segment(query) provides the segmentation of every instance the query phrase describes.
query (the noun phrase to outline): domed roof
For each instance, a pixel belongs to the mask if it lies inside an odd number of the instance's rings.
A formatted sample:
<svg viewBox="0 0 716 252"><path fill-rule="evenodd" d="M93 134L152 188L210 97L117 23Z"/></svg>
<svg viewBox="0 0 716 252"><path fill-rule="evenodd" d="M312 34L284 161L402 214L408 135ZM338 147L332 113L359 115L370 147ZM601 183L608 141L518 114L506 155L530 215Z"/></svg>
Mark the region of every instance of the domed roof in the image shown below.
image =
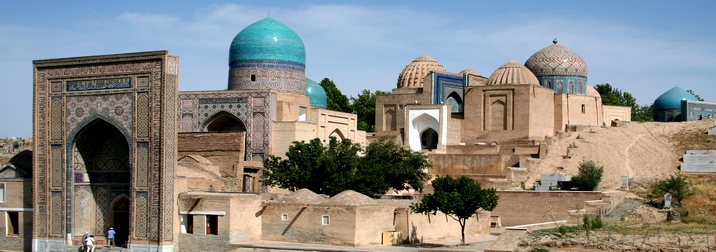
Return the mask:
<svg viewBox="0 0 716 252"><path fill-rule="evenodd" d="M601 97L600 93L593 87L591 85L587 85L587 90L586 95L589 96L597 97Z"/></svg>
<svg viewBox="0 0 716 252"><path fill-rule="evenodd" d="M476 71L470 68L469 68L467 69L466 69L460 72L460 75L468 74L473 75L479 75L477 76L481 75Z"/></svg>
<svg viewBox="0 0 716 252"><path fill-rule="evenodd" d="M533 72L535 76L565 75L587 77L587 68L586 64L581 57L566 47L557 44L556 38L553 42L554 44L546 47L533 54L524 64L527 68Z"/></svg>
<svg viewBox="0 0 716 252"><path fill-rule="evenodd" d="M331 197L327 200L321 204L342 205L369 205L376 204L375 200L363 194L356 192L352 190L347 190Z"/></svg>
<svg viewBox="0 0 716 252"><path fill-rule="evenodd" d="M236 35L231 43L229 57L229 62L240 60L275 60L286 61L305 64L305 50L303 42L295 32L285 25L271 18L265 18L248 26Z"/></svg>
<svg viewBox="0 0 716 252"><path fill-rule="evenodd" d="M403 69L399 76L397 86L399 88L415 88L422 87L422 83L424 78L431 72L445 72L444 67L431 57L426 55L423 55L414 60Z"/></svg>
<svg viewBox="0 0 716 252"><path fill-rule="evenodd" d="M327 107L327 95L325 91L319 84L312 80L306 77L306 94L310 99L310 105L314 107L325 108Z"/></svg>
<svg viewBox="0 0 716 252"><path fill-rule="evenodd" d="M501 66L491 75L487 81L486 85L493 85L516 84L526 84L539 85L539 81L531 71L524 66L514 61L511 61Z"/></svg>
<svg viewBox="0 0 716 252"><path fill-rule="evenodd" d="M653 105L653 109L656 110L672 109L681 108L681 100L690 100L697 101L698 99L693 95L689 93L685 90L678 87L674 87L661 95L655 100Z"/></svg>
<svg viewBox="0 0 716 252"><path fill-rule="evenodd" d="M312 204L318 204L324 201L324 198L308 189L303 188L296 191L292 193L286 195L278 199L277 202L284 203Z"/></svg>

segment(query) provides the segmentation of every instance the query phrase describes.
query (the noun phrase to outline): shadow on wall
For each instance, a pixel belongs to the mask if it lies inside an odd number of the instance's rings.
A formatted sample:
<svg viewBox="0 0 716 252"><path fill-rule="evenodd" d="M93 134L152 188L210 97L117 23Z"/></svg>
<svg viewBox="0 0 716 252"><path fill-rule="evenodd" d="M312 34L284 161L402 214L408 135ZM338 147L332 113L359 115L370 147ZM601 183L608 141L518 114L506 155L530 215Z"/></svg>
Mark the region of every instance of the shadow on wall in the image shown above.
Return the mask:
<svg viewBox="0 0 716 252"><path fill-rule="evenodd" d="M22 177L27 178L32 178L32 157L33 153L29 150L23 150L14 156L10 159L9 163L15 166L16 170Z"/></svg>

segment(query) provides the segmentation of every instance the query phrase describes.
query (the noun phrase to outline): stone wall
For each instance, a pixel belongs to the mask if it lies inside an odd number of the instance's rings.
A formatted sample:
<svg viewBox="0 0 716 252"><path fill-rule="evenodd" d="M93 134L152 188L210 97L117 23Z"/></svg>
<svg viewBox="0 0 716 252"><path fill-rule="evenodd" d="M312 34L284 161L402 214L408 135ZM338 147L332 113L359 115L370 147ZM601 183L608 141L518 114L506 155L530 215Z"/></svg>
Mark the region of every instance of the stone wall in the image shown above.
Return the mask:
<svg viewBox="0 0 716 252"><path fill-rule="evenodd" d="M487 174L502 174L505 166L504 164L503 155L497 154L492 155L470 154L429 154L429 159L432 163L432 167L428 172L432 174L449 175Z"/></svg>
<svg viewBox="0 0 716 252"><path fill-rule="evenodd" d="M32 186L31 179L15 178L0 178L0 184L4 184L4 201L0 201L0 250L5 250L28 251L31 249L32 234ZM8 217L7 212L11 212L18 215L18 234L8 234Z"/></svg>
<svg viewBox="0 0 716 252"><path fill-rule="evenodd" d="M215 165L219 166L222 175L230 175L236 177L242 171L237 171L236 164L244 161L245 136L245 132L194 132L190 133L178 133L178 157L193 155L199 155L208 159Z"/></svg>
<svg viewBox="0 0 716 252"><path fill-rule="evenodd" d="M557 220L565 220L569 219L569 215L568 210L574 210L584 208L586 205L585 201L603 199L603 192L579 191L552 191L546 192L524 191L498 191L497 193L500 198L497 206L492 212L492 216L500 216L502 222L502 226L510 226L546 222L550 221L545 216L547 208L550 208Z"/></svg>

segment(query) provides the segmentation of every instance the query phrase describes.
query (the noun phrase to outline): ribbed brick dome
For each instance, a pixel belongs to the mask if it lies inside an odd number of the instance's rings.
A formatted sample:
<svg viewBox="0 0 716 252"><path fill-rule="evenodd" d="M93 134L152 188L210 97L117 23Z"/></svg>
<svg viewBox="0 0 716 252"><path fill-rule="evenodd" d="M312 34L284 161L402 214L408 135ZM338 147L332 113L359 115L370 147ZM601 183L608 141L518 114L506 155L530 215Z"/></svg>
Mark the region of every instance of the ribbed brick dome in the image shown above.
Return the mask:
<svg viewBox="0 0 716 252"><path fill-rule="evenodd" d="M422 87L422 83L424 78L431 72L445 72L444 67L431 57L426 55L424 55L414 60L403 69L398 78L397 88L415 88Z"/></svg>
<svg viewBox="0 0 716 252"><path fill-rule="evenodd" d="M514 61L510 61L497 69L489 78L486 85L499 85L518 84L522 84L539 85L539 82L535 76L531 71L521 64Z"/></svg>

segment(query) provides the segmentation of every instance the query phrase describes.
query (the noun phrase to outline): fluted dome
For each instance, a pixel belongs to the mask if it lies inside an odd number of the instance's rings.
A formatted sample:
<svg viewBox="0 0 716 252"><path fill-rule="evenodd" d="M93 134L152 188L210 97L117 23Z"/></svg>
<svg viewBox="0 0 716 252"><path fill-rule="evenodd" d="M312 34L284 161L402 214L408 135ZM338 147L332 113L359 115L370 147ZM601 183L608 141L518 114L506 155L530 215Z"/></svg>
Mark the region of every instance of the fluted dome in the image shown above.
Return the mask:
<svg viewBox="0 0 716 252"><path fill-rule="evenodd" d="M535 53L523 64L538 77L542 76L563 75L587 77L587 66L581 57L566 47L557 44L556 39L553 44L542 49Z"/></svg>
<svg viewBox="0 0 716 252"><path fill-rule="evenodd" d="M265 18L248 26L236 35L231 43L229 57L229 63L240 60L272 60L285 61L305 64L305 50L304 45L301 39L295 32L285 25L271 18Z"/></svg>
<svg viewBox="0 0 716 252"><path fill-rule="evenodd" d="M470 68L469 68L467 69L466 69L460 72L460 75L470 74L471 75L479 75L477 76L481 75L476 71Z"/></svg>
<svg viewBox="0 0 716 252"><path fill-rule="evenodd" d="M539 82L535 76L531 71L521 64L514 61L511 61L501 66L491 75L487 81L486 85L493 85L516 84L522 84L539 85Z"/></svg>
<svg viewBox="0 0 716 252"><path fill-rule="evenodd" d="M327 94L323 88L319 84L312 80L306 77L306 94L310 99L310 104L312 107L327 108Z"/></svg>
<svg viewBox="0 0 716 252"><path fill-rule="evenodd" d="M422 83L424 78L431 72L445 72L444 67L431 57L426 55L424 55L414 60L403 69L399 76L397 86L399 88L415 88L422 87Z"/></svg>
<svg viewBox="0 0 716 252"><path fill-rule="evenodd" d="M659 110L676 109L681 108L681 100L688 100L697 101L698 99L693 95L687 92L688 91L678 87L674 87L661 95L654 101L653 106L653 110Z"/></svg>

